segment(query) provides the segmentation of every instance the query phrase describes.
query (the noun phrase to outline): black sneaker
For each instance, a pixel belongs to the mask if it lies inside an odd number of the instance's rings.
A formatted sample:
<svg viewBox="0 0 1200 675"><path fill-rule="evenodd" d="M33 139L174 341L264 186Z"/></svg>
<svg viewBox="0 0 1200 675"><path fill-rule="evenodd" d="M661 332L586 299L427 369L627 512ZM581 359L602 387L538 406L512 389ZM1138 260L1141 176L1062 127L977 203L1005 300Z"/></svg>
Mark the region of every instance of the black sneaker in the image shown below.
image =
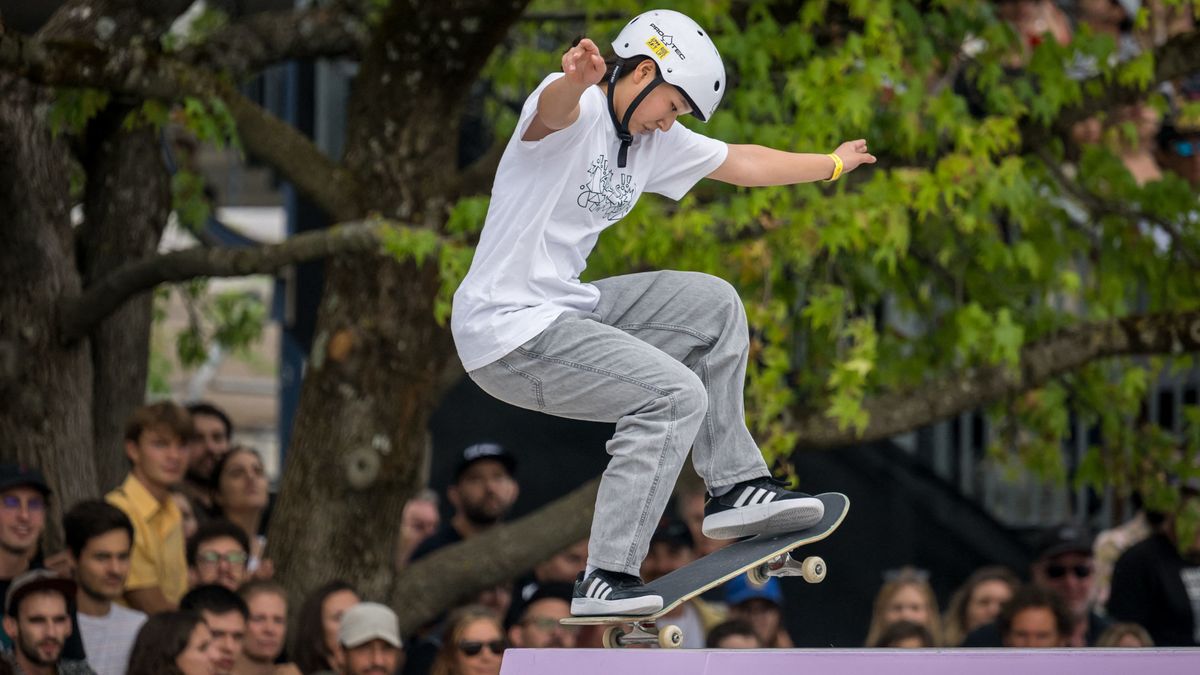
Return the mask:
<svg viewBox="0 0 1200 675"><path fill-rule="evenodd" d="M807 494L788 490L782 482L769 477L765 477L739 483L719 498L710 496L705 506L702 530L705 536L715 539L731 539L762 534L768 535L803 530L819 522L824 512L823 502Z"/></svg>
<svg viewBox="0 0 1200 675"><path fill-rule="evenodd" d="M571 606L571 615L576 616L641 615L653 614L663 608L663 598L647 588L639 577L626 574L597 569L585 578L584 573L580 574L575 584Z"/></svg>

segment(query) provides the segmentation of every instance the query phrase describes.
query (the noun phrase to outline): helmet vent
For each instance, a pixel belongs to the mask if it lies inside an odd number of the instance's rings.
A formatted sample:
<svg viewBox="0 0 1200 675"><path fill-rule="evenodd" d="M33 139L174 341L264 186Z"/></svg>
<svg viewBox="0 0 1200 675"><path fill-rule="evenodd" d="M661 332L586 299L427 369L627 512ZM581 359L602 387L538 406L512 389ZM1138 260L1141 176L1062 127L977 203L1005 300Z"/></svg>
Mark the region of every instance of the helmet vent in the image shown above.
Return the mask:
<svg viewBox="0 0 1200 675"><path fill-rule="evenodd" d="M720 84L719 80L714 82L714 91L718 91L720 87Z"/></svg>

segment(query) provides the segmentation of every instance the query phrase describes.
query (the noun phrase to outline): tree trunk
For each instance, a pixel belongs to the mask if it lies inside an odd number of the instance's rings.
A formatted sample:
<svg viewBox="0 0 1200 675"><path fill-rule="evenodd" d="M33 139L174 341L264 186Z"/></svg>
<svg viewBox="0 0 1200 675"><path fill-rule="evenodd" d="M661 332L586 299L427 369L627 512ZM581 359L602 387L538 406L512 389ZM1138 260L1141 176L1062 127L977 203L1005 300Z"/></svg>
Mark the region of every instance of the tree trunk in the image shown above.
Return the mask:
<svg viewBox="0 0 1200 675"><path fill-rule="evenodd" d="M39 111L46 103L44 91L0 73L0 215L0 279L0 355L0 438L5 439L5 459L37 466L44 472L55 494L47 520L46 549L52 551L61 547L61 507L95 492L96 472L90 449L92 434L92 373L87 340L63 347L56 336L57 309L62 298L79 294L82 285L75 264L70 223L67 154L63 142L54 140Z"/></svg>
<svg viewBox="0 0 1200 675"><path fill-rule="evenodd" d="M436 265L417 267L383 259L341 257L327 262L328 273L314 344L303 385L288 464L270 531L270 556L277 562L277 577L288 585L294 603L308 590L332 578L350 579L366 597L385 598L392 580L392 557L403 505L417 487L427 442L427 421L436 402L429 395L450 351L445 331L431 320L438 279Z"/></svg>
<svg viewBox="0 0 1200 675"><path fill-rule="evenodd" d="M84 207L85 225L79 232L78 250L85 282L89 285L126 261L154 254L171 208L170 180L162 159L158 135L151 129L125 131L120 127L129 108L114 104L89 125L84 164L88 178ZM99 483L97 487L102 493L116 486L129 469L123 450L123 427L133 410L144 401L149 359L153 301L152 291L135 296L104 320L91 334L94 391L104 393L93 400L94 446Z"/></svg>

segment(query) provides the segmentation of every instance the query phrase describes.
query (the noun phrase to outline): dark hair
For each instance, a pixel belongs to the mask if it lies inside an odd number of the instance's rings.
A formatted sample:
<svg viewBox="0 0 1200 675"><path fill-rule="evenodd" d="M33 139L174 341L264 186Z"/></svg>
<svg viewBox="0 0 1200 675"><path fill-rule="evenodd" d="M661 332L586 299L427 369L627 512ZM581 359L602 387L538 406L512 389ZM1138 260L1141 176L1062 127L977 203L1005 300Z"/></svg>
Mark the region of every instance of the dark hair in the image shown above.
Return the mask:
<svg viewBox="0 0 1200 675"><path fill-rule="evenodd" d="M710 649L719 647L721 641L728 637L735 636L744 636L751 637L761 644L757 634L749 622L739 619L731 619L723 622L713 627L708 633L706 638L705 647Z"/></svg>
<svg viewBox="0 0 1200 675"><path fill-rule="evenodd" d="M935 647L932 633L923 625L905 620L901 620L892 623L886 627L873 644L868 644L867 647L885 648L892 647L900 641L915 638L921 639L922 647Z"/></svg>
<svg viewBox="0 0 1200 675"><path fill-rule="evenodd" d="M85 500L76 504L64 515L63 523L66 543L69 550L77 559L90 540L118 529L126 531L129 536L131 547L134 539L134 528L128 516L118 508L106 502L98 500Z"/></svg>
<svg viewBox="0 0 1200 675"><path fill-rule="evenodd" d="M197 415L204 415L218 418L224 426L227 438L231 439L233 435L233 429L230 419L225 412L211 403L203 401L189 404L186 407L188 411L193 417Z"/></svg>
<svg viewBox="0 0 1200 675"><path fill-rule="evenodd" d="M168 400L136 408L125 425L124 440L137 444L143 432L149 429L164 429L176 435L180 441L188 441L193 435L193 427L190 415L186 409Z"/></svg>
<svg viewBox="0 0 1200 675"><path fill-rule="evenodd" d="M298 613L297 626L289 653L293 654L295 663L302 673L308 674L331 669L329 659L331 655L326 648L322 618L323 603L330 595L342 591L349 591L358 594L357 589L346 581L333 580L318 588L304 600Z"/></svg>
<svg viewBox="0 0 1200 675"><path fill-rule="evenodd" d="M458 643L461 639L468 626L477 621L489 621L496 627L503 639L505 633L503 625L499 617L490 609L480 605L467 605L456 609L449 614L445 622L442 633L441 646L436 655L430 670L430 675L452 675L456 672L453 664L455 656L458 652Z"/></svg>
<svg viewBox="0 0 1200 675"><path fill-rule="evenodd" d="M194 629L203 622L199 612L183 610L166 612L151 615L142 626L138 633L130 654L126 675L184 675L174 661L186 648Z"/></svg>
<svg viewBox="0 0 1200 675"><path fill-rule="evenodd" d="M1060 636L1064 638L1070 635L1074 629L1075 621L1060 596L1054 591L1030 584L1016 590L1011 600L1005 604L997 619L997 624L1003 637L1007 637L1011 631L1013 618L1021 612L1028 609L1041 608L1049 609L1055 617L1056 628Z"/></svg>
<svg viewBox="0 0 1200 675"><path fill-rule="evenodd" d="M215 615L221 615L236 611L242 615L244 619L248 619L249 611L246 602L236 593L222 586L214 584L207 584L198 586L189 591L180 601L180 608L200 612L208 612Z"/></svg>
<svg viewBox="0 0 1200 675"><path fill-rule="evenodd" d="M214 519L201 524L193 536L188 539L186 546L186 562L189 567L195 567L199 547L206 542L219 538L226 537L234 539L244 550L249 555L251 549L248 535L242 528L225 519Z"/></svg>

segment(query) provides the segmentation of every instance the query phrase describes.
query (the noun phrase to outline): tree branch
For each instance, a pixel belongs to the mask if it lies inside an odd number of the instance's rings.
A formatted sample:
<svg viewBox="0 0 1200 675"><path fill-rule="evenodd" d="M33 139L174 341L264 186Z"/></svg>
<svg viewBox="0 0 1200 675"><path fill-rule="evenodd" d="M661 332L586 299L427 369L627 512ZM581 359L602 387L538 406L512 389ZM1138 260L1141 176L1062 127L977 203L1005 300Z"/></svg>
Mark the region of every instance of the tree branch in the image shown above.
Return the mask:
<svg viewBox="0 0 1200 675"><path fill-rule="evenodd" d="M1154 50L1155 70L1151 86L1185 76L1200 71L1200 29L1175 36ZM1136 102L1145 96L1147 89L1137 85L1129 86L1114 83L1106 87L1102 95L1086 99L1075 106L1062 110L1054 123L1061 129L1068 129L1074 124L1100 112L1110 110L1116 106ZM1088 80L1107 85L1104 74Z"/></svg>
<svg viewBox="0 0 1200 675"><path fill-rule="evenodd" d="M979 407L995 400L1037 388L1055 378L1098 359L1124 356L1192 353L1200 351L1200 311L1133 316L1113 321L1077 325L1026 346L1022 349L1020 368L1015 370L1001 366L985 367L932 381L910 390L879 395L863 402L870 422L861 434L852 429L840 429L835 421L820 412L798 411L798 417L789 427L799 435L798 447L816 449L878 440L909 431Z"/></svg>
<svg viewBox="0 0 1200 675"><path fill-rule="evenodd" d="M471 599L483 590L513 579L588 534L599 483L598 477L559 499L516 521L495 527L466 541L440 549L411 565L400 575L391 595L391 604L400 616L400 632L407 634L439 615L444 609Z"/></svg>
<svg viewBox="0 0 1200 675"><path fill-rule="evenodd" d="M260 12L246 17L218 31L202 43L182 50L178 55L181 60L198 66L209 67L230 73L237 79L253 74L272 64L294 59L356 57L364 47L369 36L369 30L363 18L338 6L320 6L303 9Z"/></svg>
<svg viewBox="0 0 1200 675"><path fill-rule="evenodd" d="M1036 152L1049 172L1065 193L1079 201L1083 208L1094 216L1115 215L1132 223L1147 222L1158 226L1170 236L1179 252L1192 267L1200 267L1200 255L1193 248L1183 234L1178 225L1160 216L1129 207L1122 203L1106 199L1088 190L1068 176L1044 147ZM1096 235L1088 230L1084 232L1094 239Z"/></svg>
<svg viewBox="0 0 1200 675"><path fill-rule="evenodd" d="M0 35L0 69L11 71L31 81L45 85L96 88L138 97L171 101L190 96L206 100L215 97L224 100L238 126L240 138L248 151L274 167L335 220L352 220L362 215L357 196L357 182L351 173L324 155L307 137L244 97L230 84L204 71L137 46L108 51L88 43L47 43L14 35Z"/></svg>
<svg viewBox="0 0 1200 675"><path fill-rule="evenodd" d="M70 343L87 335L96 324L135 294L149 290L162 283L183 281L201 277L228 277L272 273L287 265L342 254L380 251L387 236L417 231L410 227L386 221L350 223L295 236L281 243L252 248L196 247L134 261L115 270L86 289L81 296L63 301L59 309L60 341Z"/></svg>

